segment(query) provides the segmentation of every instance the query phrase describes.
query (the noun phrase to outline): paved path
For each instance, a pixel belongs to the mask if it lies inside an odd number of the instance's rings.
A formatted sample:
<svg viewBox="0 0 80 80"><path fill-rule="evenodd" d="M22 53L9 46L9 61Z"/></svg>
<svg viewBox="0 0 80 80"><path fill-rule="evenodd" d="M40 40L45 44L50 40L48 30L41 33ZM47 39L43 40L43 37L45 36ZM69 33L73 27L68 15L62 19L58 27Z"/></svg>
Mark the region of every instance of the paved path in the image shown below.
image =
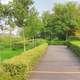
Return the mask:
<svg viewBox="0 0 80 80"><path fill-rule="evenodd" d="M47 53L46 55L45 53L45 55L40 62L35 68L32 72L32 73L28 80L80 80L80 63L77 58L78 57L74 57L76 56L65 46L49 46Z"/></svg>

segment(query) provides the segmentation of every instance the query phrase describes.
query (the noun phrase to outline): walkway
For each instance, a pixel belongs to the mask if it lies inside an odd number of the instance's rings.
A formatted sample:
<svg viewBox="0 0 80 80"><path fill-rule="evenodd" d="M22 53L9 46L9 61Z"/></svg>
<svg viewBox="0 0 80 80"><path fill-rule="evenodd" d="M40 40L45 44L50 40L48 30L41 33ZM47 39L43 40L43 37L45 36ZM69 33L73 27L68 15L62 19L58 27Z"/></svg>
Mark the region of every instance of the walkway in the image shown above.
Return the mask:
<svg viewBox="0 0 80 80"><path fill-rule="evenodd" d="M49 46L47 53L46 55L45 53L45 55L40 62L35 68L32 72L32 73L28 80L80 80L80 63L73 53L65 46Z"/></svg>

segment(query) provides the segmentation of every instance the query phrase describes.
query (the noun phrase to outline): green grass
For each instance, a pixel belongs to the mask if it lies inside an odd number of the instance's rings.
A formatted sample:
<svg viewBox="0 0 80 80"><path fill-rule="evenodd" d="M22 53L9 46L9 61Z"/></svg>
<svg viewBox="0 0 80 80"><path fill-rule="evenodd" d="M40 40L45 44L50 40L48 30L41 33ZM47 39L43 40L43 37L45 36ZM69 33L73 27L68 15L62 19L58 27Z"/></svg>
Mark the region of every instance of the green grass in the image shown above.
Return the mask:
<svg viewBox="0 0 80 80"><path fill-rule="evenodd" d="M8 59L10 58L18 55L22 53L20 52L24 51L19 49L20 50L14 50L7 48L5 49L0 51L0 58L1 60Z"/></svg>
<svg viewBox="0 0 80 80"><path fill-rule="evenodd" d="M20 53L24 50L21 49L13 50L8 47L10 46L3 43L1 43L0 46L0 60L3 60L8 59L17 55L22 54Z"/></svg>
<svg viewBox="0 0 80 80"><path fill-rule="evenodd" d="M6 59L9 59L15 56L20 55L23 51L23 43L19 43L19 42L15 44L13 48L14 49L10 49L9 47L9 44L0 43L0 60L2 60L2 61ZM26 46L26 51L30 49L34 48L34 42L33 41L29 42ZM36 39L35 42L35 47L41 44L45 43L45 40L40 39Z"/></svg>

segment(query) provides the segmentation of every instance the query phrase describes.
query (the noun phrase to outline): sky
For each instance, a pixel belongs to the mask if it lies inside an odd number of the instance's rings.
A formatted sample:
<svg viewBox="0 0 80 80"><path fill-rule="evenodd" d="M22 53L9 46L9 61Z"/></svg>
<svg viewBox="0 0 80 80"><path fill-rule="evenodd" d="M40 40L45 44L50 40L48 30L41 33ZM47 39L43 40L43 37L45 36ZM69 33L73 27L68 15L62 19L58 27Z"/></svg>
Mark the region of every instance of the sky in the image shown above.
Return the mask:
<svg viewBox="0 0 80 80"><path fill-rule="evenodd" d="M64 3L70 1L75 1L79 3L80 3L80 0L33 0L34 2L34 4L39 13L42 14L43 12L49 10L47 11L51 11L55 3ZM4 3L9 3L7 2L12 0L10 0L1 0L3 4Z"/></svg>
<svg viewBox="0 0 80 80"><path fill-rule="evenodd" d="M5 3L9 3L7 2L11 0L1 0L1 2L5 4Z"/></svg>
<svg viewBox="0 0 80 80"><path fill-rule="evenodd" d="M45 11L47 10L50 11L52 10L55 3L63 3L71 1L74 1L80 3L80 0L34 0L35 4L36 7L39 13L41 14Z"/></svg>

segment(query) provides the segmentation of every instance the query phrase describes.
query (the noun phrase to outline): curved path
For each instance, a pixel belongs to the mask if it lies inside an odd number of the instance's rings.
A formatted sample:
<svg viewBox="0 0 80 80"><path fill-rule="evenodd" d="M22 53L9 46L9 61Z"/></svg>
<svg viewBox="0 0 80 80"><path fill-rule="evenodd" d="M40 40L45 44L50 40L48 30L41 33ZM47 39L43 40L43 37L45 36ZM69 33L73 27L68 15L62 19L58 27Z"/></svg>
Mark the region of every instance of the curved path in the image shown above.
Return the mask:
<svg viewBox="0 0 80 80"><path fill-rule="evenodd" d="M47 54L45 54L45 55L40 62L35 68L32 72L32 73L28 80L80 80L80 63L77 58L78 57L74 57L76 56L65 46L49 46L48 49Z"/></svg>

